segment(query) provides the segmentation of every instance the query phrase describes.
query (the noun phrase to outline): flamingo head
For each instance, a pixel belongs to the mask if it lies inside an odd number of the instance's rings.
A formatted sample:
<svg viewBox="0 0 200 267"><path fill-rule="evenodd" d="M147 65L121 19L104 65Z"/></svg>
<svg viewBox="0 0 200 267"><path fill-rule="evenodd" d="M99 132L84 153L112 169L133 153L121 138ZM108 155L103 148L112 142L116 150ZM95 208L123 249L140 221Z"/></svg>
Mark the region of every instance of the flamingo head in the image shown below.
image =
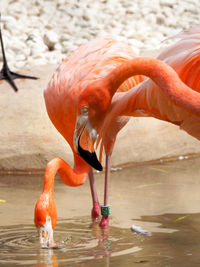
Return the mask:
<svg viewBox="0 0 200 267"><path fill-rule="evenodd" d="M105 85L99 81L91 84L80 94L79 99L78 106L77 117L74 134L74 148L75 152L79 154L88 164L97 170L101 171L103 169L102 166L98 160L95 152L94 145L97 138L98 133L102 125L108 109L111 102L111 96L109 90L105 90Z"/></svg>
<svg viewBox="0 0 200 267"><path fill-rule="evenodd" d="M55 204L54 199L50 198L49 194L42 193L37 202L35 208L34 222L38 230L39 237L41 246L43 248L55 248L56 246L53 239L53 231L54 231L57 219L57 212Z"/></svg>

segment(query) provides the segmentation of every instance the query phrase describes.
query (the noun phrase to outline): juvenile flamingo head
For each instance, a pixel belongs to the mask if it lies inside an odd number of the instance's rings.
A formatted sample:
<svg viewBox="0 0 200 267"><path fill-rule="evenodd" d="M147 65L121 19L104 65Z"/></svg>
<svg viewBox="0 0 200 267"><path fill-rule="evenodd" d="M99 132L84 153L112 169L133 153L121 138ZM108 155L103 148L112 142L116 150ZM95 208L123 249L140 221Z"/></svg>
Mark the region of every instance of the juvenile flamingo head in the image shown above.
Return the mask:
<svg viewBox="0 0 200 267"><path fill-rule="evenodd" d="M43 192L39 198L37 202L35 208L34 221L36 228L37 226L40 242L42 248L55 248L56 246L53 239L53 231L54 231L57 219L57 212L55 204L54 199L51 195L44 192Z"/></svg>
<svg viewBox="0 0 200 267"><path fill-rule="evenodd" d="M108 90L106 88L105 82L99 81L89 85L79 96L78 111L75 129L74 136L74 148L77 153L89 164L94 168L100 171L102 170L102 166L98 160L94 148L94 144L97 138L98 133L102 125L111 101L111 97Z"/></svg>

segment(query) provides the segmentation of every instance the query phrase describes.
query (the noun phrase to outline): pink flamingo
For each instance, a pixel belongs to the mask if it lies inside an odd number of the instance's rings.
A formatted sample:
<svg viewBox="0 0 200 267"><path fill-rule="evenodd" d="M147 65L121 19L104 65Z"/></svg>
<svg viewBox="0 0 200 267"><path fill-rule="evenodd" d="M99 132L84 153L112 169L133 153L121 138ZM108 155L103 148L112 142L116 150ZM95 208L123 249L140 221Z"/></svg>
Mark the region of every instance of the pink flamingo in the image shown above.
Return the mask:
<svg viewBox="0 0 200 267"><path fill-rule="evenodd" d="M127 116L149 116L169 122L179 126L180 128L199 140L200 140L200 121L198 112L192 112L189 106L192 106L198 108L198 103L200 88L200 83L199 79L200 73L200 42L199 44L200 36L200 26L195 26L188 30L189 31L182 32L176 36L174 36L180 39L173 45L163 51L158 57L158 59L163 61L171 66L177 73L180 78L191 90L186 92L185 90L179 91L176 96L172 98L172 93L161 90L160 86L150 79L148 79L126 93L117 93L113 99L112 110L106 118L103 128L102 137L105 140L108 133L109 125L116 116L126 115Z"/></svg>
<svg viewBox="0 0 200 267"><path fill-rule="evenodd" d="M99 113L95 120L95 129L88 119L89 114L88 105L83 103L80 108L81 94L91 89L94 84L98 84L105 77L115 68L125 62L135 57L131 48L124 44L116 41L110 38L99 38L81 46L64 61L55 72L44 93L47 111L50 118L55 127L63 136L69 144L74 155L74 166L73 170L63 159L55 158L47 164L44 179L44 184L43 191L37 202L35 209L35 225L39 228L40 236L40 241L43 246L55 246L53 239L53 231L55 228L57 218L56 205L55 207L53 185L56 172L58 172L63 182L69 186L79 186L83 184L89 172L89 177L93 202L92 216L95 220L100 214L100 207L94 182L93 172L89 165L98 170L102 170L102 166L98 160L94 151L94 143L96 139L98 131L102 123L102 114ZM110 159L115 139L115 135L105 143L106 153L105 193L103 210L106 210L106 214L102 212L102 216L101 226L108 225L109 206L108 205L108 186L110 167ZM117 89L124 92L143 80L141 76L137 76L128 80ZM99 104L98 101L103 97L106 101L106 95L99 95L98 90L94 87L92 102L98 108ZM117 132L129 120L126 118L119 121L114 121L112 127Z"/></svg>

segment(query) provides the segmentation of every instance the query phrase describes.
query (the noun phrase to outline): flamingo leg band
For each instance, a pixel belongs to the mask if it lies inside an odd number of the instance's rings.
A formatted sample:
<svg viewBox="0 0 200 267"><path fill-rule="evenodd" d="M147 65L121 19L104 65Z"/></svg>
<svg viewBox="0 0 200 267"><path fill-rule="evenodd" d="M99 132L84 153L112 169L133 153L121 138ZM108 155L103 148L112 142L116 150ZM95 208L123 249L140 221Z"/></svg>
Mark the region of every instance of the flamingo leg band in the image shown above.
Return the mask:
<svg viewBox="0 0 200 267"><path fill-rule="evenodd" d="M101 214L102 216L106 216L110 215L110 206L107 206L101 205Z"/></svg>

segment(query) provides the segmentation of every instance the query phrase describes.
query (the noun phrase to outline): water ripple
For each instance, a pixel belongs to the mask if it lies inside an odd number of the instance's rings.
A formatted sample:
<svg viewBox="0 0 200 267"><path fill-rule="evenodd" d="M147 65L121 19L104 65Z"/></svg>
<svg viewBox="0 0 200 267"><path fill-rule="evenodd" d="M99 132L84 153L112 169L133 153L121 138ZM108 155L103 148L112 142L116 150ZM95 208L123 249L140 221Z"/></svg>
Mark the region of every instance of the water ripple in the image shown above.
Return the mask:
<svg viewBox="0 0 200 267"><path fill-rule="evenodd" d="M57 225L54 237L59 249L55 250L49 250L41 249L39 244L37 231L33 225L19 225L6 227L2 227L0 231L0 265L9 266L38 266L38 264L43 264L42 266L59 266L65 263L74 262L78 263L94 259L102 258L108 256L113 257L126 254L131 254L142 249L133 243L134 238L129 229L126 230L118 228L110 227L109 232L100 228L98 224L91 225L90 218L83 219L79 219L74 220L60 220Z"/></svg>

